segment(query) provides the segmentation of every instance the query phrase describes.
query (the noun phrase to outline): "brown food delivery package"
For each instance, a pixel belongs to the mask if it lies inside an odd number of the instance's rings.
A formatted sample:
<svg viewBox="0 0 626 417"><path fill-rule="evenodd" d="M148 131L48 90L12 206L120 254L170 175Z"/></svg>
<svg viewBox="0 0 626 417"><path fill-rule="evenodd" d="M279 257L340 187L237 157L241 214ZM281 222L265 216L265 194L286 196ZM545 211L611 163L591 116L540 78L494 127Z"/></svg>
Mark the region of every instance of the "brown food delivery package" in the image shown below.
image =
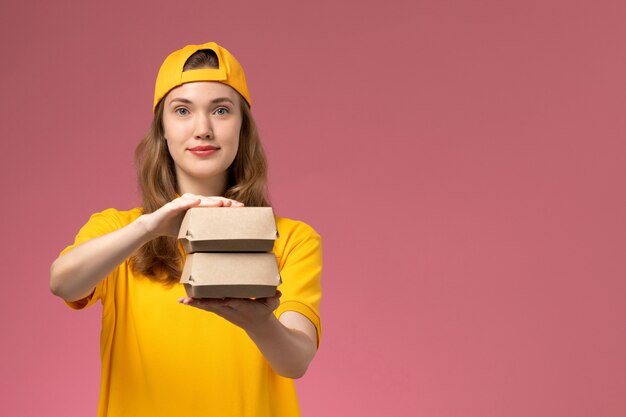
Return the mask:
<svg viewBox="0 0 626 417"><path fill-rule="evenodd" d="M256 298L271 297L276 293L276 289L280 282L280 277L274 253L251 253L197 252L187 255L181 280L185 287L188 296L195 298Z"/></svg>
<svg viewBox="0 0 626 417"><path fill-rule="evenodd" d="M210 207L208 208L192 208L187 211L183 219L178 237L187 253L200 252L267 252L272 251L275 240L278 236L274 215L271 207Z"/></svg>
<svg viewBox="0 0 626 417"><path fill-rule="evenodd" d="M275 255L271 251L278 234L272 209L268 207L243 207L229 208L193 208L188 210L181 224L179 239L188 254L186 258L180 283L184 284L188 296L195 298L260 298L273 296L281 280Z"/></svg>

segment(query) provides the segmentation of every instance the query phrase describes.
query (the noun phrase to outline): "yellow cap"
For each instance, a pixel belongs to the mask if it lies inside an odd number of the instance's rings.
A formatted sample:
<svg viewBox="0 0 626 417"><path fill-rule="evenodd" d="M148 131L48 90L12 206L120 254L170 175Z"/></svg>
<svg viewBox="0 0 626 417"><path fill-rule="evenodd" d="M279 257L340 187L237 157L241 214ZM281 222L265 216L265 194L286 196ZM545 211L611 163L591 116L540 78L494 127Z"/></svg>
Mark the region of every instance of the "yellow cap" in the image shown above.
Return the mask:
<svg viewBox="0 0 626 417"><path fill-rule="evenodd" d="M161 66L156 81L153 110L154 110L161 99L166 96L169 91L185 83L203 81L215 81L223 83L235 89L247 102L251 107L251 101L244 74L243 69L240 64L229 51L213 42L209 42L201 45L188 45L183 48L172 53L167 57ZM215 52L217 56L219 64L217 69L196 69L184 71L182 70L188 58L197 51L209 49Z"/></svg>

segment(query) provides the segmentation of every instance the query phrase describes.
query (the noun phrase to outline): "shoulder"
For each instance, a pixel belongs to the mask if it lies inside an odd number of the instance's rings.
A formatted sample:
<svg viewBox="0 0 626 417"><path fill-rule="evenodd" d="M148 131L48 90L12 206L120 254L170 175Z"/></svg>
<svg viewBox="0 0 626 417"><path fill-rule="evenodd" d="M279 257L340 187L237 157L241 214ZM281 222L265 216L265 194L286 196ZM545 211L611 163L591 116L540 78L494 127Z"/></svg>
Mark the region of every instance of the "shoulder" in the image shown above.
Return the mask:
<svg viewBox="0 0 626 417"><path fill-rule="evenodd" d="M276 222L279 236L275 244L275 250L277 257L281 258L291 253L316 252L321 251L321 236L316 230L305 222L282 217L276 217Z"/></svg>
<svg viewBox="0 0 626 417"><path fill-rule="evenodd" d="M288 218L276 216L276 222L279 235L279 239L290 239L288 238L304 239L308 238L321 239L321 237L316 230L305 222Z"/></svg>
<svg viewBox="0 0 626 417"><path fill-rule="evenodd" d="M144 211L140 208L136 208L129 210L119 210L114 208L111 208L92 214L89 219L80 230L78 236L82 240L99 236L121 228L131 223L140 216Z"/></svg>
<svg viewBox="0 0 626 417"><path fill-rule="evenodd" d="M74 240L74 243L63 250L61 254L65 253L74 247L91 239L107 234L123 227L131 223L144 212L141 208L137 208L123 211L114 208L110 208L94 214L93 214L85 224L80 229Z"/></svg>
<svg viewBox="0 0 626 417"><path fill-rule="evenodd" d="M109 208L91 215L88 223L94 224L98 223L107 224L116 228L123 227L131 223L143 214L143 209L138 207L128 210L120 210L113 208Z"/></svg>

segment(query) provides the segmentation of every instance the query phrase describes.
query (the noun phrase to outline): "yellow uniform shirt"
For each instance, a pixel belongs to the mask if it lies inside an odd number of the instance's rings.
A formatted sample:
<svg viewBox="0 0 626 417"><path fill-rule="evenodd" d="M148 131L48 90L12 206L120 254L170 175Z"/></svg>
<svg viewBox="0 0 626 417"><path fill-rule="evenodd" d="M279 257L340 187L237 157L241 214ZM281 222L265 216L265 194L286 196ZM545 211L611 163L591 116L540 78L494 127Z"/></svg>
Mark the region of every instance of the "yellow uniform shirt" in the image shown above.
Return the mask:
<svg viewBox="0 0 626 417"><path fill-rule="evenodd" d="M200 416L234 417L251 416L267 417L298 416L299 412L293 380L279 376L273 371L256 346L243 330L214 314L180 304L176 300L186 295L183 285L164 286L132 271L128 259L97 285L92 295L83 300L67 304L79 310L100 300L103 307L100 349L102 366L98 416L166 417L181 416L189 417ZM320 280L322 262L320 236L309 226L304 223L277 217L279 236L274 247L283 283L279 287L282 294L280 307L276 311L277 316L286 311L296 311L307 317L315 326L320 337L319 303L321 295ZM103 235L125 226L142 214L141 209L126 211L109 209L93 215L76 237L74 244L65 249L63 253L92 238Z"/></svg>

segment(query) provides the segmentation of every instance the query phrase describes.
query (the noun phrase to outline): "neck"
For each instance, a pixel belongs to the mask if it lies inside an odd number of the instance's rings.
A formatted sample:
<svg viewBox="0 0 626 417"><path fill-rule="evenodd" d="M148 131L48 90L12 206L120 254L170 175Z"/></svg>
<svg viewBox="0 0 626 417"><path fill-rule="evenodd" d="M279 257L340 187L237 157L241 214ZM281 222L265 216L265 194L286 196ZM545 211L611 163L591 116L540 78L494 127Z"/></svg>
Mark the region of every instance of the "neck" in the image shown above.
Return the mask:
<svg viewBox="0 0 626 417"><path fill-rule="evenodd" d="M193 179L183 176L178 176L178 190L179 196L188 193L204 196L223 196L226 190L227 180L227 175L222 175L222 176L201 180Z"/></svg>

